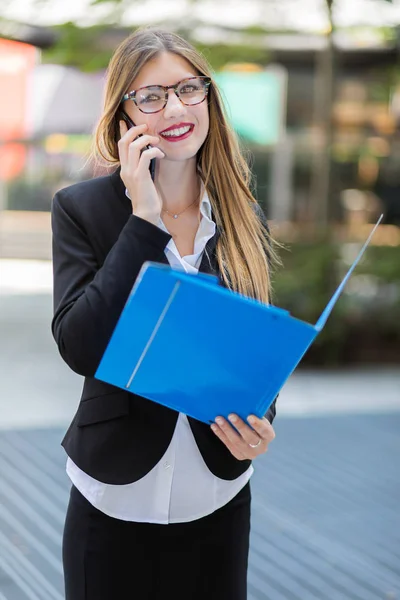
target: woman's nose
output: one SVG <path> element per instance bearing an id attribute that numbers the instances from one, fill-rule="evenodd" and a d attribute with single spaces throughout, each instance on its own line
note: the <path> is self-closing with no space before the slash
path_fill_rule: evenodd
<path id="1" fill-rule="evenodd" d="M 164 110 L 164 118 L 175 118 L 186 114 L 186 108 L 184 104 L 179 99 L 174 91 L 170 89 L 168 92 L 168 98 L 167 103 Z"/>

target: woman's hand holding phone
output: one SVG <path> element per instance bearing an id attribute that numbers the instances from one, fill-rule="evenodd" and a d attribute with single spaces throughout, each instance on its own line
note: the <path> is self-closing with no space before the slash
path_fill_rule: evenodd
<path id="1" fill-rule="evenodd" d="M 156 136 L 145 134 L 149 126 L 145 124 L 128 128 L 126 122 L 122 120 L 119 123 L 121 137 L 118 144 L 121 167 L 120 175 L 129 193 L 132 203 L 132 213 L 157 225 L 161 213 L 162 203 L 150 174 L 149 167 L 151 160 L 155 158 L 162 159 L 165 155 L 156 145 L 161 140 Z M 147 149 L 148 144 L 153 147 Z"/>

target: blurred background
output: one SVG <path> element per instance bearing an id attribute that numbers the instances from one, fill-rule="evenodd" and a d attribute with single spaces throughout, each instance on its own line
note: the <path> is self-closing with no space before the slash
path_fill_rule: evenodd
<path id="1" fill-rule="evenodd" d="M 59 188 L 95 175 L 88 157 L 93 129 L 101 113 L 105 70 L 115 47 L 136 27 L 155 24 L 181 34 L 202 51 L 212 65 L 232 121 L 252 169 L 254 193 L 269 219 L 274 237 L 281 243 L 281 265 L 274 274 L 274 302 L 299 318 L 314 324 L 381 213 L 383 222 L 326 325 L 281 394 L 276 423 L 277 439 L 255 473 L 252 549 L 249 578 L 250 600 L 400 599 L 400 438 L 400 16 L 400 0 L 68 0 L 0 0 L 0 600 L 62 599 L 60 540 L 68 489 L 59 441 L 77 406 L 81 381 L 62 364 L 50 335 L 51 303 L 51 199 Z"/>

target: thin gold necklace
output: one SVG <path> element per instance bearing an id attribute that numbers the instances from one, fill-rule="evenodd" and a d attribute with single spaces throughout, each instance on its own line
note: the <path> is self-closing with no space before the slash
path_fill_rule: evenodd
<path id="1" fill-rule="evenodd" d="M 166 213 L 173 218 L 176 219 L 193 205 L 197 200 L 196 198 L 192 203 L 188 205 L 185 209 L 178 213 L 172 213 L 166 209 L 162 207 L 162 211 Z"/>

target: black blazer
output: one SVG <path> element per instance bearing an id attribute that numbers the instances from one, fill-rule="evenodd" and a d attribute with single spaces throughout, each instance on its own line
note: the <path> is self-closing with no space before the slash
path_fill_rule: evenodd
<path id="1" fill-rule="evenodd" d="M 52 322 L 52 331 L 62 357 L 72 370 L 85 377 L 80 404 L 62 443 L 67 453 L 82 470 L 101 482 L 113 484 L 125 484 L 139 480 L 153 468 L 164 454 L 172 438 L 178 416 L 177 412 L 129 392 L 94 379 L 95 372 L 132 287 L 144 262 L 153 261 L 169 264 L 164 252 L 171 236 L 154 225 L 132 214 L 131 203 L 127 196 L 118 170 L 112 174 L 73 185 L 58 192 L 54 198 L 52 206 L 54 289 L 54 316 Z M 206 424 L 189 417 L 191 429 L 202 456 L 211 472 L 224 480 L 234 480 L 248 468 L 250 461 L 240 461 L 234 458 Z M 200 266 L 200 272 L 218 274 L 215 252 L 219 231 L 209 241 Z M 275 415 L 275 402 L 266 415 L 271 422 Z"/>

